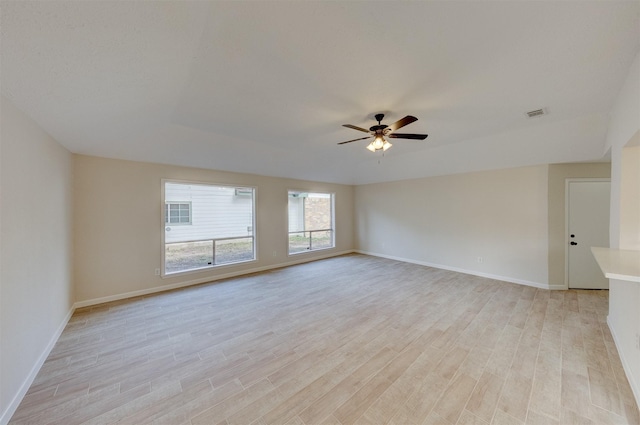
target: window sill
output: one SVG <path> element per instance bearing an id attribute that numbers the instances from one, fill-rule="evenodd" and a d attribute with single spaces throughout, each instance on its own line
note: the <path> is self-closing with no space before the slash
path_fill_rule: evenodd
<path id="1" fill-rule="evenodd" d="M 290 257 L 297 256 L 303 254 L 308 254 L 316 252 L 329 251 L 327 250 L 335 249 L 335 246 L 332 247 L 322 248 L 317 249 L 301 251 L 293 253 L 288 253 L 289 258 Z"/>
<path id="2" fill-rule="evenodd" d="M 252 260 L 235 262 L 216 265 L 207 266 L 199 268 L 180 271 L 168 273 L 164 273 L 160 276 L 164 279 L 172 278 L 182 276 L 194 274 L 199 274 L 210 271 L 219 269 L 223 269 L 246 264 L 253 264 L 258 262 L 257 258 Z"/>

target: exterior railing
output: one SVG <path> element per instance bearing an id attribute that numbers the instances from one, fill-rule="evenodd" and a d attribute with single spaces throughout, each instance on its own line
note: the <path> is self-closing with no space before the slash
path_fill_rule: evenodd
<path id="1" fill-rule="evenodd" d="M 333 247 L 333 229 L 329 228 L 330 229 L 323 229 L 289 232 L 289 254 L 306 251 L 310 251 L 316 249 L 328 248 Z M 326 239 L 328 240 L 328 244 L 317 247 L 314 248 L 313 242 L 314 240 L 314 234 L 323 233 L 321 232 L 327 233 L 328 237 L 326 238 L 316 238 L 317 241 Z M 291 237 L 296 235 L 302 235 L 299 241 Z M 302 240 L 307 240 L 308 242 L 304 245 L 302 244 Z"/>
<path id="2" fill-rule="evenodd" d="M 254 235 L 245 236 L 195 239 L 172 242 L 165 242 L 165 273 L 172 273 L 210 267 L 219 265 L 255 260 Z"/>

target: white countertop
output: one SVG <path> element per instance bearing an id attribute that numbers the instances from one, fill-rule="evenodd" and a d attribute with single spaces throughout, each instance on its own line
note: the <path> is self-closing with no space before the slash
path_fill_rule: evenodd
<path id="1" fill-rule="evenodd" d="M 622 280 L 636 282 L 640 283 L 640 251 L 628 250 L 621 250 L 597 247 L 592 247 L 591 250 L 598 264 L 606 277 L 612 279 Z"/>

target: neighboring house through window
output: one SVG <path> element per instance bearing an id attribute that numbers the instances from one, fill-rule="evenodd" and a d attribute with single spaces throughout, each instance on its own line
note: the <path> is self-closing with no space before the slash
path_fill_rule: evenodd
<path id="1" fill-rule="evenodd" d="M 255 188 L 164 181 L 164 202 L 163 275 L 196 270 L 218 266 L 255 260 L 254 209 Z"/>
<path id="2" fill-rule="evenodd" d="M 288 202 L 288 226 L 289 254 L 293 254 L 315 250 L 331 248 L 335 247 L 334 226 L 334 195 L 330 193 L 321 193 L 294 191 L 289 191 Z"/>

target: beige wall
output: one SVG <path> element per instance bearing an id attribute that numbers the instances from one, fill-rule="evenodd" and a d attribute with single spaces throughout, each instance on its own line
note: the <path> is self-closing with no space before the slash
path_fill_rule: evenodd
<path id="1" fill-rule="evenodd" d="M 548 166 L 536 166 L 358 186 L 355 191 L 356 200 L 357 246 L 359 251 L 460 271 L 543 287 L 548 283 L 547 193 Z"/>
<path id="2" fill-rule="evenodd" d="M 75 272 L 76 298 L 80 303 L 115 298 L 128 294 L 150 291 L 188 282 L 206 281 L 228 275 L 336 254 L 354 249 L 353 228 L 353 186 L 284 179 L 252 175 L 164 165 L 117 160 L 75 155 Z M 166 278 L 154 275 L 154 270 L 161 267 L 161 233 L 163 228 L 161 203 L 162 179 L 169 179 L 256 187 L 256 218 L 257 262 L 232 265 Z M 334 249 L 287 256 L 287 199 L 289 189 L 335 193 L 336 245 Z"/>
<path id="3" fill-rule="evenodd" d="M 640 131 L 638 131 L 630 142 L 625 147 L 622 154 L 621 163 L 620 200 L 620 247 L 624 249 L 636 250 L 640 250 Z"/>
<path id="4" fill-rule="evenodd" d="M 549 165 L 548 187 L 548 237 L 549 241 L 548 254 L 549 273 L 548 282 L 551 287 L 566 289 L 565 274 L 566 235 L 565 188 L 565 182 L 567 178 L 611 178 L 611 163 L 581 163 L 579 164 L 555 164 Z"/>
<path id="5" fill-rule="evenodd" d="M 2 213 L 0 219 L 0 369 L 0 423 L 5 423 L 14 411 L 66 322 L 73 303 L 72 266 L 72 156 L 44 132 L 8 100 L 2 97 L 1 103 L 0 188 L 0 201 Z"/>

